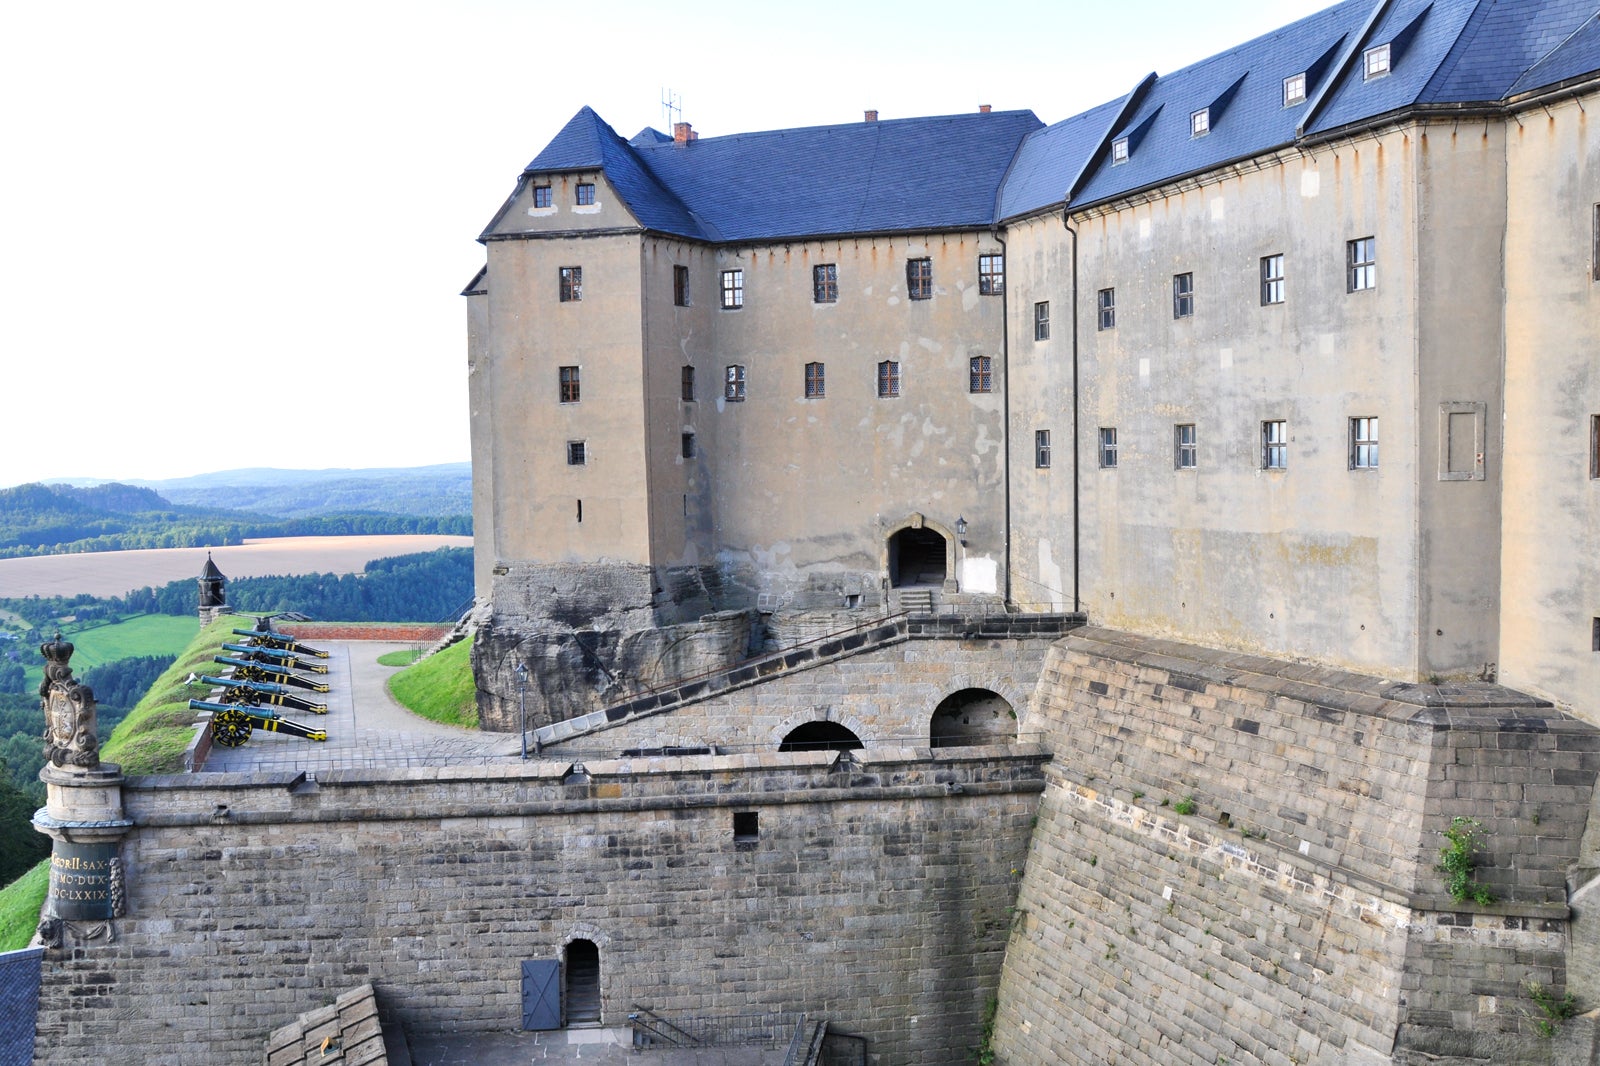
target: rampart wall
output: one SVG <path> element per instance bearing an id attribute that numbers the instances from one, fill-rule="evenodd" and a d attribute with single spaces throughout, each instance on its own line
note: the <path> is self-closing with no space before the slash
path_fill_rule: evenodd
<path id="1" fill-rule="evenodd" d="M 591 762 L 575 775 L 569 761 L 439 770 L 331 772 L 316 776 L 207 774 L 131 780 L 123 798 L 136 827 L 123 844 L 129 908 L 110 941 L 80 927 L 47 953 L 39 1026 L 39 1062 L 101 1064 L 113 1045 L 123 1061 L 162 1064 L 257 1063 L 270 1030 L 369 981 L 387 1015 L 413 1030 L 486 1031 L 520 1026 L 520 961 L 559 957 L 574 938 L 592 940 L 600 951 L 603 1023 L 617 1026 L 635 1003 L 680 1016 L 776 1009 L 819 1012 L 847 1031 L 869 1035 L 880 1062 L 963 1063 L 980 1037 L 982 1007 L 997 985 L 1011 908 L 1048 755 L 1037 747 L 967 748 L 946 754 L 899 750 Z M 734 840 L 735 813 L 757 815 L 755 838 Z"/>

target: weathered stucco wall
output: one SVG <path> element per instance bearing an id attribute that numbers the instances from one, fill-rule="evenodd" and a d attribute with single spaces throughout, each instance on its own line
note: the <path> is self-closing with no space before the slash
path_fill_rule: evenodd
<path id="1" fill-rule="evenodd" d="M 929 760 L 887 750 L 835 765 L 833 753 L 588 765 L 588 783 L 562 784 L 569 763 L 431 772 L 330 773 L 294 788 L 288 775 L 209 775 L 133 782 L 125 793 L 127 812 L 139 825 L 124 842 L 129 916 L 116 922 L 116 940 L 76 941 L 46 954 L 38 1062 L 102 1064 L 113 1045 L 120 1063 L 258 1063 L 268 1032 L 356 984 L 370 981 L 386 1014 L 415 1031 L 483 1032 L 520 1026 L 520 960 L 561 957 L 572 939 L 591 939 L 600 949 L 602 1023 L 617 1026 L 636 1003 L 670 1014 L 713 1015 L 775 1009 L 819 1012 L 848 1031 L 867 1035 L 882 1062 L 965 1063 L 978 1040 L 984 1001 L 993 994 L 1045 755 L 1038 750 L 985 750 Z M 733 812 L 757 814 L 758 840 L 734 841 Z"/>
<path id="2" fill-rule="evenodd" d="M 1494 685 L 1417 686 L 1087 628 L 1056 645 L 1024 729 L 1048 729 L 1053 752 L 1001 988 L 995 1045 L 1004 1064 L 1395 1063 L 1446 1061 L 1544 1062 L 1552 1047 L 1534 1035 L 1524 981 L 1537 980 L 1559 996 L 1567 983 L 1569 921 L 1563 880 L 1575 862 L 1600 763 L 1600 735 L 1591 727 Z M 1487 907 L 1451 902 L 1435 869 L 1442 831 L 1456 815 L 1480 819 L 1488 845 L 1478 876 L 1499 898 Z M 1592 1025 L 1574 1021 L 1560 1038 L 1563 1055 L 1593 1044 Z"/>

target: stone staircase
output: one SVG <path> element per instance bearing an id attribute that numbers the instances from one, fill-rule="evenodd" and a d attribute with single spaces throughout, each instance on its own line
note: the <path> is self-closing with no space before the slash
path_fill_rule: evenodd
<path id="1" fill-rule="evenodd" d="M 898 591 L 898 598 L 900 610 L 906 614 L 919 615 L 932 615 L 934 606 L 933 590 L 929 588 L 908 588 Z"/>

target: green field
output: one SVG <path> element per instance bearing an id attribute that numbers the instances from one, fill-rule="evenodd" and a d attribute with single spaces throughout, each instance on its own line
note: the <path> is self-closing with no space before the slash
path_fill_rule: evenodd
<path id="1" fill-rule="evenodd" d="M 475 728 L 479 725 L 474 681 L 470 660 L 471 642 L 463 640 L 452 645 L 421 662 L 402 670 L 388 680 L 388 689 L 398 702 L 418 715 L 445 724 Z"/>
<path id="2" fill-rule="evenodd" d="M 75 675 L 80 676 L 89 668 L 120 659 L 147 656 L 168 656 L 177 654 L 193 641 L 200 628 L 196 616 L 133 615 L 118 623 L 92 623 L 84 629 L 70 624 L 62 627 L 63 637 L 74 644 L 76 649 L 71 662 Z M 36 688 L 43 676 L 43 660 L 36 649 L 29 649 L 33 654 L 25 654 L 23 661 L 30 689 Z"/>

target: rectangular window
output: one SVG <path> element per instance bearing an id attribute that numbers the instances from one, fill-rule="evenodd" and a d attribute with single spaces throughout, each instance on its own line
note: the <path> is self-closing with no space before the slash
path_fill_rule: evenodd
<path id="1" fill-rule="evenodd" d="M 559 402 L 565 404 L 580 402 L 580 368 L 576 366 L 561 366 L 559 370 Z"/>
<path id="2" fill-rule="evenodd" d="M 1191 136 L 1196 137 L 1202 136 L 1209 132 L 1209 108 L 1203 108 L 1191 114 Z"/>
<path id="3" fill-rule="evenodd" d="M 1288 107 L 1303 102 L 1306 98 L 1306 73 L 1299 73 L 1284 79 L 1283 86 L 1283 106 Z"/>
<path id="4" fill-rule="evenodd" d="M 686 364 L 681 369 L 681 398 L 683 402 L 694 402 L 696 398 L 695 367 Z"/>
<path id="5" fill-rule="evenodd" d="M 582 300 L 582 268 L 575 266 L 570 267 L 561 267 L 559 271 L 560 291 L 560 302 L 576 302 Z"/>
<path id="6" fill-rule="evenodd" d="M 1097 315 L 1098 329 L 1102 331 L 1114 328 L 1116 323 L 1115 304 L 1115 288 L 1106 288 L 1098 291 L 1097 296 Z"/>
<path id="7" fill-rule="evenodd" d="M 1111 156 L 1113 166 L 1125 163 L 1129 157 L 1129 137 L 1121 137 L 1113 140 Z"/>
<path id="8" fill-rule="evenodd" d="M 681 457 L 685 459 L 690 459 L 695 457 L 696 451 L 695 434 L 691 432 L 685 432 L 681 434 Z"/>
<path id="9" fill-rule="evenodd" d="M 1600 652 L 1600 617 L 1594 617 L 1592 624 L 1592 650 L 1596 652 Z"/>
<path id="10" fill-rule="evenodd" d="M 1260 261 L 1261 304 L 1265 306 L 1283 303 L 1285 287 L 1283 254 L 1262 257 Z"/>
<path id="11" fill-rule="evenodd" d="M 1286 420 L 1269 420 L 1261 423 L 1261 461 L 1263 470 L 1286 470 L 1287 450 Z"/>
<path id="12" fill-rule="evenodd" d="M 1195 424 L 1175 424 L 1175 468 L 1180 469 L 1193 469 L 1197 467 L 1197 441 Z"/>
<path id="13" fill-rule="evenodd" d="M 1594 208 L 1593 233 L 1592 276 L 1594 280 L 1600 281 L 1600 204 L 1596 204 Z"/>
<path id="14" fill-rule="evenodd" d="M 690 286 L 689 271 L 686 266 L 677 265 L 673 266 L 674 289 L 674 301 L 676 306 L 686 307 L 691 305 L 690 298 Z"/>
<path id="15" fill-rule="evenodd" d="M 1004 291 L 1004 256 L 999 254 L 988 254 L 979 256 L 979 295 L 1001 295 Z"/>
<path id="16" fill-rule="evenodd" d="M 1487 428 L 1487 403 L 1471 401 L 1448 401 L 1440 404 L 1438 427 L 1440 439 L 1438 476 L 1441 481 L 1485 480 L 1485 436 Z"/>
<path id="17" fill-rule="evenodd" d="M 930 300 L 933 294 L 932 267 L 930 258 L 916 258 L 907 260 L 906 268 L 907 286 L 909 298 L 913 300 Z"/>
<path id="18" fill-rule="evenodd" d="M 721 271 L 721 308 L 729 310 L 740 309 L 744 306 L 743 275 L 742 269 Z"/>
<path id="19" fill-rule="evenodd" d="M 746 394 L 746 369 L 744 365 L 730 365 L 726 367 L 725 376 L 724 398 L 728 401 L 740 402 L 744 401 Z"/>
<path id="20" fill-rule="evenodd" d="M 805 375 L 804 380 L 805 397 L 809 399 L 814 398 L 823 398 L 825 394 L 825 364 L 818 362 L 810 362 L 805 365 L 804 371 Z"/>
<path id="21" fill-rule="evenodd" d="M 1100 427 L 1099 432 L 1099 444 L 1098 451 L 1100 468 L 1111 469 L 1116 468 L 1118 464 L 1118 451 L 1117 430 L 1113 427 Z"/>
<path id="22" fill-rule="evenodd" d="M 1192 316 L 1194 308 L 1194 296 L 1193 277 L 1192 273 L 1184 273 L 1173 276 L 1173 318 L 1178 319 Z"/>
<path id="23" fill-rule="evenodd" d="M 837 302 L 838 293 L 836 264 L 819 264 L 813 267 L 814 303 L 830 303 Z"/>
<path id="24" fill-rule="evenodd" d="M 1347 269 L 1348 291 L 1353 292 L 1376 288 L 1376 268 L 1375 237 L 1365 237 L 1347 242 Z"/>
<path id="25" fill-rule="evenodd" d="M 877 395 L 881 398 L 891 398 L 900 396 L 900 364 L 896 361 L 887 360 L 877 363 Z"/>
<path id="26" fill-rule="evenodd" d="M 595 185 L 591 183 L 580 183 L 576 185 L 575 198 L 576 204 L 580 206 L 592 206 L 595 202 Z"/>
<path id="27" fill-rule="evenodd" d="M 586 464 L 586 442 L 581 440 L 567 442 L 567 465 L 581 466 Z"/>
<path id="28" fill-rule="evenodd" d="M 1379 421 L 1377 417 L 1363 416 L 1349 419 L 1350 447 L 1350 469 L 1377 469 L 1379 460 L 1378 441 Z"/>
<path id="29" fill-rule="evenodd" d="M 1050 313 L 1049 302 L 1035 302 L 1034 309 L 1034 336 L 1036 341 L 1048 340 L 1050 335 Z"/>
<path id="30" fill-rule="evenodd" d="M 732 817 L 733 825 L 733 838 L 736 843 L 752 843 L 759 840 L 759 812 L 734 812 Z"/>
<path id="31" fill-rule="evenodd" d="M 1386 43 L 1367 49 L 1364 53 L 1364 78 L 1370 79 L 1384 75 L 1390 72 L 1391 53 L 1390 44 Z"/>
<path id="32" fill-rule="evenodd" d="M 1049 430 L 1036 430 L 1035 437 L 1035 450 L 1036 468 L 1049 468 L 1051 464 L 1051 443 Z"/>
<path id="33" fill-rule="evenodd" d="M 1591 415 L 1590 453 L 1590 479 L 1600 479 L 1600 414 Z"/>
<path id="34" fill-rule="evenodd" d="M 971 358 L 969 362 L 969 393 L 988 393 L 992 391 L 993 382 L 992 365 L 992 357 L 986 356 L 977 356 Z"/>
<path id="35" fill-rule="evenodd" d="M 547 185 L 533 187 L 533 207 L 540 209 L 550 208 L 552 204 L 552 187 Z"/>

